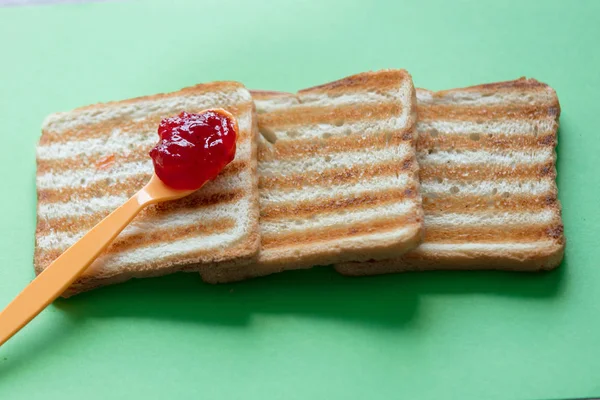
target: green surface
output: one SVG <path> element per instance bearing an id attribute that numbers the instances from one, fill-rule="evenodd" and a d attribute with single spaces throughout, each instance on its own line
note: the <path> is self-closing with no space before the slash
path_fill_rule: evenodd
<path id="1" fill-rule="evenodd" d="M 0 399 L 196 398 L 297 399 L 368 398 L 441 399 L 543 399 L 600 395 L 600 248 L 598 244 L 599 152 L 597 99 L 600 80 L 600 1 L 423 1 L 391 6 L 382 1 L 328 0 L 281 3 L 256 0 L 252 2 L 125 2 L 0 9 L 0 112 L 2 147 L 0 174 L 5 183 L 0 203 L 0 307 L 5 305 L 31 280 L 35 216 L 35 147 L 42 119 L 49 113 L 91 103 L 173 90 L 200 82 L 227 79 L 243 81 L 250 88 L 295 90 L 366 70 L 393 67 L 408 68 L 417 86 L 439 89 L 531 76 L 556 87 L 563 110 L 559 135 L 559 186 L 568 245 L 562 268 L 546 274 L 476 273 L 422 273 L 359 279 L 344 278 L 327 269 L 294 272 L 234 285 L 208 286 L 192 274 L 128 282 L 55 303 L 0 350 Z"/>

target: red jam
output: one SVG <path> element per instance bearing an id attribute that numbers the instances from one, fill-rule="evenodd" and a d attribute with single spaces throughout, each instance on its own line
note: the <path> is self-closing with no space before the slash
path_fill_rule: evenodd
<path id="1" fill-rule="evenodd" d="M 199 114 L 192 114 L 184 111 L 177 116 L 163 119 L 158 128 L 159 142 L 149 153 L 152 158 L 156 175 L 167 185 L 174 189 L 185 190 L 197 190 L 206 182 L 215 178 L 225 166 L 234 159 L 236 148 L 237 124 L 234 117 L 224 109 L 205 110 Z"/>

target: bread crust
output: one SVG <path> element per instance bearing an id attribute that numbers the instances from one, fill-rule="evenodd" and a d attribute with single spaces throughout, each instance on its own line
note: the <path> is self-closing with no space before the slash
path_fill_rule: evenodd
<path id="1" fill-rule="evenodd" d="M 345 122 L 364 119 L 366 114 L 374 118 L 383 120 L 399 114 L 389 103 L 363 104 L 354 108 L 342 109 L 334 103 L 343 97 L 366 96 L 372 93 L 382 96 L 394 88 L 398 88 L 406 82 L 410 83 L 408 97 L 402 102 L 394 105 L 408 110 L 404 128 L 390 132 L 389 145 L 406 145 L 411 151 L 402 161 L 402 167 L 396 170 L 394 174 L 406 174 L 409 184 L 404 192 L 398 194 L 398 199 L 408 199 L 415 204 L 406 218 L 400 222 L 391 220 L 373 221 L 363 224 L 358 223 L 339 229 L 323 228 L 321 232 L 313 230 L 302 233 L 262 235 L 262 248 L 256 263 L 240 268 L 204 268 L 201 272 L 202 278 L 209 283 L 226 283 L 271 274 L 285 270 L 309 268 L 315 265 L 326 265 L 349 260 L 383 259 L 402 254 L 415 247 L 421 242 L 423 234 L 423 215 L 418 178 L 418 166 L 414 154 L 416 143 L 416 96 L 410 75 L 405 70 L 386 70 L 357 74 L 337 81 L 302 90 L 296 94 L 267 91 L 251 91 L 255 102 L 273 101 L 275 106 L 266 109 L 258 115 L 260 128 L 270 132 L 274 126 L 308 126 L 325 123 L 324 121 L 341 119 Z M 259 164 L 268 162 L 310 159 L 315 154 L 340 154 L 361 150 L 369 143 L 375 143 L 378 137 L 355 138 L 354 136 L 330 135 L 325 140 L 300 142 L 292 140 L 278 140 L 270 134 L 259 150 Z M 352 213 L 354 209 L 385 201 L 396 202 L 389 192 L 383 196 L 368 194 L 345 199 L 341 196 L 319 203 L 296 201 L 292 204 L 263 207 L 261 213 L 261 224 L 282 216 L 294 215 L 300 218 L 318 217 L 337 210 Z M 332 184 L 365 182 L 368 178 L 362 172 L 351 167 L 345 167 L 338 170 L 326 170 L 316 175 L 288 176 L 288 171 L 282 170 L 279 177 L 261 176 L 261 191 L 268 193 L 273 185 L 280 188 L 283 183 L 290 190 L 296 189 L 311 190 L 311 185 L 326 182 Z M 375 181 L 386 171 L 385 165 L 377 168 L 369 168 Z M 317 101 L 319 105 L 309 109 L 310 101 Z M 352 137 L 361 144 L 350 143 Z"/>
<path id="2" fill-rule="evenodd" d="M 136 105 L 142 102 L 154 102 L 150 109 L 160 114 L 161 101 L 167 101 L 194 96 L 227 96 L 239 92 L 242 97 L 239 103 L 221 98 L 220 102 L 230 103 L 238 118 L 250 118 L 249 131 L 241 132 L 239 138 L 249 150 L 248 160 L 234 160 L 222 175 L 224 182 L 242 173 L 247 175 L 251 181 L 236 192 L 214 192 L 210 195 L 204 195 L 204 189 L 186 198 L 149 207 L 133 221 L 153 221 L 157 218 L 197 209 L 200 214 L 203 206 L 212 207 L 242 200 L 249 204 L 244 214 L 247 223 L 230 221 L 223 217 L 215 222 L 215 233 L 220 233 L 219 229 L 230 229 L 233 225 L 245 223 L 243 233 L 228 246 L 215 250 L 205 250 L 200 246 L 195 250 L 188 248 L 182 249 L 180 254 L 164 255 L 149 261 L 131 259 L 113 268 L 91 268 L 64 293 L 65 297 L 105 285 L 122 282 L 134 278 L 154 277 L 180 271 L 198 271 L 203 265 L 241 266 L 255 261 L 260 247 L 257 168 L 256 160 L 258 128 L 254 105 L 248 91 L 238 82 L 213 82 L 182 89 L 178 92 L 155 95 L 82 107 L 67 113 L 57 113 L 47 118 L 40 143 L 47 147 L 52 145 L 59 135 L 54 135 L 50 141 L 44 139 L 57 129 L 47 127 L 58 119 L 67 121 L 71 118 L 76 119 L 80 114 L 95 110 L 101 113 L 127 105 Z M 35 271 L 37 275 L 60 254 L 60 250 L 50 250 L 40 247 L 40 239 L 57 231 L 61 234 L 77 234 L 86 224 L 98 222 L 102 215 L 91 214 L 90 222 L 84 217 L 55 218 L 48 219 L 40 210 L 58 203 L 62 206 L 68 205 L 71 199 L 60 194 L 63 189 L 53 191 L 52 197 L 47 190 L 38 186 L 36 246 L 34 260 Z M 160 233 L 147 226 L 148 222 L 139 222 L 138 226 L 142 228 L 142 233 L 133 236 L 119 237 L 104 254 L 110 255 L 118 251 L 114 246 L 125 248 L 151 242 L 144 238 Z M 193 238 L 198 228 L 208 232 L 211 225 L 207 222 L 201 226 L 184 225 L 177 227 L 166 226 L 165 236 L 154 239 L 158 244 L 177 242 L 179 234 L 182 238 Z M 116 175 L 111 182 L 99 181 L 96 185 L 80 186 L 73 194 L 85 193 L 80 198 L 90 202 L 106 193 L 110 193 L 117 180 Z M 67 170 L 78 167 L 57 159 L 51 162 L 38 156 L 38 176 L 53 173 L 53 168 Z M 105 124 L 106 135 L 133 117 L 126 116 L 118 120 L 109 119 L 110 123 L 101 121 L 97 125 Z M 120 153 L 116 149 L 112 158 L 118 162 L 122 159 L 132 160 L 132 152 Z M 145 185 L 145 174 L 135 181 L 135 185 Z M 128 196 L 137 191 L 138 187 L 125 187 Z M 86 159 L 80 159 L 85 168 L 94 168 Z M 85 139 L 79 131 L 77 140 Z M 113 196 L 126 194 L 113 191 Z M 62 144 L 70 142 L 60 138 Z M 197 243 L 202 244 L 201 235 Z"/>
<path id="3" fill-rule="evenodd" d="M 530 242 L 512 232 L 508 225 L 489 228 L 485 236 L 481 233 L 461 233 L 458 226 L 447 233 L 457 238 L 453 241 L 429 230 L 422 245 L 400 257 L 383 261 L 353 262 L 337 264 L 334 269 L 345 275 L 358 276 L 410 271 L 431 270 L 489 269 L 517 271 L 535 271 L 552 269 L 558 266 L 563 258 L 566 241 L 561 216 L 561 206 L 555 181 L 556 146 L 560 105 L 555 92 L 551 87 L 534 79 L 520 79 L 436 92 L 418 88 L 421 101 L 419 105 L 419 124 L 448 120 L 456 121 L 473 116 L 476 124 L 519 120 L 530 123 L 536 128 L 529 136 L 506 135 L 482 131 L 462 137 L 424 128 L 419 129 L 419 150 L 430 154 L 440 150 L 447 151 L 456 147 L 470 151 L 482 150 L 491 151 L 545 151 L 549 146 L 552 150 L 546 163 L 514 166 L 491 165 L 478 169 L 471 168 L 467 165 L 451 164 L 421 168 L 421 181 L 433 185 L 447 181 L 456 183 L 456 193 L 460 191 L 458 183 L 490 179 L 498 181 L 512 180 L 546 183 L 548 190 L 539 196 L 527 192 L 509 197 L 509 193 L 488 193 L 485 197 L 474 195 L 466 201 L 464 197 L 449 197 L 443 201 L 438 198 L 429 198 L 424 193 L 425 227 L 428 232 L 427 215 L 440 215 L 459 212 L 461 207 L 474 213 L 485 212 L 540 212 L 553 217 L 551 221 L 539 227 L 523 224 L 521 231 L 538 241 Z M 440 104 L 447 106 L 446 112 L 433 113 L 431 109 Z M 501 237 L 508 237 L 502 242 L 495 242 L 488 238 Z M 548 132 L 538 131 L 538 126 L 548 126 Z M 495 95 L 494 103 L 484 100 Z"/>

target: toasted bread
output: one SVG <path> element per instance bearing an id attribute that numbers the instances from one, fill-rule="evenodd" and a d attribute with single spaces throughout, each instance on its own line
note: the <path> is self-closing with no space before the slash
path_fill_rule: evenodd
<path id="1" fill-rule="evenodd" d="M 533 79 L 522 78 L 518 80 L 437 92 L 418 89 L 418 155 L 426 231 L 424 242 L 416 249 L 398 258 L 388 260 L 336 265 L 336 270 L 347 275 L 365 275 L 414 270 L 447 269 L 492 269 L 526 271 L 550 269 L 559 265 L 563 256 L 565 241 L 556 184 L 555 153 L 560 106 L 555 91 L 550 87 Z"/>
<path id="2" fill-rule="evenodd" d="M 288 269 L 297 269 L 352 260 L 383 259 L 399 255 L 415 247 L 421 241 L 423 222 L 415 149 L 415 92 L 410 75 L 403 69 L 358 74 L 341 80 L 301 91 L 297 94 L 252 91 L 257 108 L 261 137 L 259 141 L 258 164 L 262 247 L 256 263 L 246 268 L 219 268 L 202 270 L 203 279 L 212 283 L 229 282 L 273 273 Z"/>
<path id="3" fill-rule="evenodd" d="M 239 124 L 236 158 L 214 179 L 197 192 L 183 199 L 148 207 L 122 232 L 112 244 L 67 291 L 66 296 L 102 285 L 123 281 L 133 277 L 155 276 L 181 270 L 197 270 L 199 263 L 209 266 L 220 263 L 228 265 L 243 265 L 255 260 L 260 244 L 258 221 L 258 194 L 256 170 L 256 148 L 257 124 L 251 95 L 241 84 L 233 82 L 216 82 L 187 88 L 177 92 L 84 107 L 69 112 L 50 115 L 43 124 L 42 134 L 37 151 L 37 179 L 38 201 L 35 259 L 35 269 L 38 274 L 66 249 L 104 217 L 146 184 L 154 170 L 148 152 L 158 140 L 157 127 L 161 119 L 183 111 L 196 112 L 207 108 L 222 107 L 233 113 Z"/>

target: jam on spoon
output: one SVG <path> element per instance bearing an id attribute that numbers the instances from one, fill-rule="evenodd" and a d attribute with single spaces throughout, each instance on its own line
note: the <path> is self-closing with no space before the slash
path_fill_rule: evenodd
<path id="1" fill-rule="evenodd" d="M 179 116 L 165 119 L 161 123 L 158 130 L 160 140 L 157 146 L 150 152 L 155 168 L 155 173 L 147 184 L 122 205 L 107 216 L 45 268 L 0 314 L 0 346 L 24 326 L 71 285 L 110 244 L 144 207 L 161 202 L 179 199 L 192 193 L 209 180 L 214 179 L 223 168 L 235 157 L 237 126 L 235 118 L 225 110 L 216 109 L 194 114 L 182 112 Z M 110 167 L 114 162 L 114 154 L 99 160 L 98 168 Z"/>
<path id="2" fill-rule="evenodd" d="M 152 158 L 156 175 L 169 187 L 179 190 L 196 190 L 208 181 L 213 180 L 226 165 L 233 160 L 235 156 L 238 127 L 235 118 L 228 112 L 222 109 L 208 109 L 197 114 L 182 112 L 176 116 L 163 119 L 158 128 L 159 142 L 149 153 Z"/>

